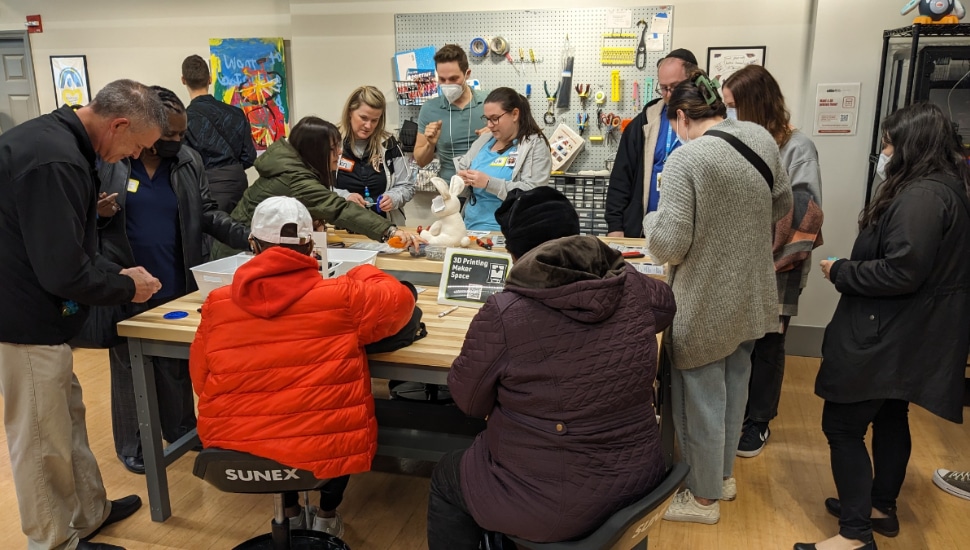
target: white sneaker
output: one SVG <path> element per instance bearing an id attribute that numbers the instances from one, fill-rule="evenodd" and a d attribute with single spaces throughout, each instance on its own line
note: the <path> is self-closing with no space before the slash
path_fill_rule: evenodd
<path id="1" fill-rule="evenodd" d="M 288 518 L 290 523 L 290 530 L 301 529 L 306 529 L 307 524 L 306 519 L 308 511 L 305 508 L 301 506 L 299 515 Z M 311 516 L 315 515 L 317 507 L 311 505 L 309 512 Z"/>
<path id="2" fill-rule="evenodd" d="M 344 524 L 338 511 L 333 518 L 324 518 L 317 515 L 313 520 L 313 530 L 323 532 L 339 538 L 344 534 Z"/>
<path id="3" fill-rule="evenodd" d="M 722 496 L 721 500 L 726 501 L 734 501 L 737 497 L 737 490 L 736 479 L 733 477 L 729 477 L 731 478 L 724 479 L 722 485 Z"/>
<path id="4" fill-rule="evenodd" d="M 697 502 L 689 489 L 685 490 L 675 495 L 670 505 L 664 514 L 663 519 L 669 521 L 691 522 L 711 525 L 716 524 L 719 520 L 719 502 L 716 501 L 709 505 L 702 505 Z"/>

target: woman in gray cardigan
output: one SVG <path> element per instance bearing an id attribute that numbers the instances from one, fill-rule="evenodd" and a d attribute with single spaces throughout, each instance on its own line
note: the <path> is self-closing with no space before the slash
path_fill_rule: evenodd
<path id="1" fill-rule="evenodd" d="M 778 316 L 776 283 L 772 257 L 772 225 L 789 211 L 793 193 L 775 141 L 768 132 L 756 124 L 725 119 L 726 107 L 704 72 L 696 71 L 673 91 L 668 106 L 668 118 L 684 145 L 671 154 L 663 172 L 658 210 L 647 215 L 644 223 L 650 252 L 657 261 L 669 264 L 669 279 L 679 308 L 669 335 L 674 369 L 672 374 L 673 420 L 684 458 L 691 468 L 684 492 L 677 494 L 663 519 L 713 524 L 719 520 L 719 500 L 733 500 L 737 494 L 732 470 L 745 408 L 753 342 L 769 331 L 777 330 Z M 728 140 L 736 140 L 753 153 L 751 162 Z"/>
<path id="2" fill-rule="evenodd" d="M 484 106 L 484 117 L 487 131 L 474 142 L 468 152 L 457 160 L 458 174 L 468 186 L 462 196 L 467 198 L 464 210 L 464 217 L 467 230 L 501 231 L 493 215 L 512 189 L 529 190 L 541 185 L 547 185 L 551 170 L 552 162 L 549 144 L 532 115 L 528 99 L 510 88 L 497 88 L 487 96 Z"/>

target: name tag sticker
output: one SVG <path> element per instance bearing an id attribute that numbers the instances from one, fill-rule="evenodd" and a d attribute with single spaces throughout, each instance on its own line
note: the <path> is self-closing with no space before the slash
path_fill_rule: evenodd
<path id="1" fill-rule="evenodd" d="M 133 193 L 137 193 L 140 183 L 140 181 L 136 179 L 129 179 L 127 185 L 127 191 Z"/>
<path id="2" fill-rule="evenodd" d="M 338 163 L 337 167 L 339 171 L 352 172 L 355 166 L 355 162 L 349 159 L 342 157 L 338 159 Z"/>
<path id="3" fill-rule="evenodd" d="M 504 167 L 506 166 L 508 161 L 508 157 L 497 157 L 497 158 L 493 160 L 490 166 L 495 167 Z"/>

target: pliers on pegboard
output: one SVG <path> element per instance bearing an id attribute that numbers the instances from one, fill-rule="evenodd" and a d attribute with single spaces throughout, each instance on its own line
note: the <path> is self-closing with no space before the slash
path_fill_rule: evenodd
<path id="1" fill-rule="evenodd" d="M 558 84 L 554 93 L 550 94 L 547 81 L 543 81 L 544 89 L 549 106 L 544 116 L 543 120 L 546 125 L 554 125 L 556 120 L 555 113 L 555 105 L 562 83 Z"/>
<path id="2" fill-rule="evenodd" d="M 577 123 L 580 136 L 583 136 L 587 127 L 589 117 L 588 113 L 577 113 Z"/>
<path id="3" fill-rule="evenodd" d="M 590 95 L 590 91 L 591 87 L 590 84 L 578 84 L 574 87 L 580 100 L 582 110 L 586 110 L 587 101 Z"/>

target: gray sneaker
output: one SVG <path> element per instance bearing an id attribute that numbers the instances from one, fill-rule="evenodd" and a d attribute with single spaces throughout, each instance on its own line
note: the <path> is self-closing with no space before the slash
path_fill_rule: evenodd
<path id="1" fill-rule="evenodd" d="M 940 488 L 948 493 L 964 499 L 970 500 L 970 471 L 952 471 L 944 469 L 939 469 L 934 472 L 933 482 Z"/>

